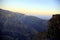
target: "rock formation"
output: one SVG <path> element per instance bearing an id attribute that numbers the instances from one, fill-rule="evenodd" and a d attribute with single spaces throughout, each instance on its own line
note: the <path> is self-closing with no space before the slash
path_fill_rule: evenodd
<path id="1" fill-rule="evenodd" d="M 48 22 L 48 31 L 46 32 L 41 32 L 37 34 L 35 35 L 37 36 L 34 36 L 33 40 L 60 40 L 60 14 L 55 14 L 57 15 L 53 15 L 52 17 Z"/>
<path id="2" fill-rule="evenodd" d="M 48 26 L 49 24 L 48 34 L 48 38 L 50 38 L 50 40 L 59 40 L 60 38 L 59 39 L 60 33 L 59 34 L 60 30 L 60 14 L 55 14 L 57 15 L 53 15 L 53 16 L 49 21 Z"/>

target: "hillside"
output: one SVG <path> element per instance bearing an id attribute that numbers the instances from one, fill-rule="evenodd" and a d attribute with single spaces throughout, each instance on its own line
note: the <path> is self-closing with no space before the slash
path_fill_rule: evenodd
<path id="1" fill-rule="evenodd" d="M 29 16 L 21 13 L 13 12 L 1 9 L 0 10 L 0 38 L 4 38 L 1 40 L 32 40 L 32 38 L 36 33 L 41 32 L 47 31 L 48 27 L 47 28 L 48 24 L 47 26 L 47 21 L 33 16 Z"/>

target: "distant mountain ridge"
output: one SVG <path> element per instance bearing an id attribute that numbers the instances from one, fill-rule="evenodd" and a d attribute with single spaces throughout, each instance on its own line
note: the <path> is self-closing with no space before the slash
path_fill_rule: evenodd
<path id="1" fill-rule="evenodd" d="M 13 12 L 1 9 L 0 10 L 0 33 L 1 37 L 0 35 L 1 38 L 2 36 L 3 40 L 10 40 L 8 39 L 15 40 L 13 39 L 22 40 L 32 40 L 32 38 L 34 35 L 35 34 L 39 32 L 47 31 L 48 28 L 46 27 L 48 26 L 47 23 L 49 21 L 43 20 L 42 19 L 32 16 L 30 16 L 20 13 Z"/>

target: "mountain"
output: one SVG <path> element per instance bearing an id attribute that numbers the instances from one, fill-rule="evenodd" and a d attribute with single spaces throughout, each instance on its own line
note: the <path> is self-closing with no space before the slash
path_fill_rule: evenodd
<path id="1" fill-rule="evenodd" d="M 47 20 L 43 20 L 39 18 L 32 16 L 26 16 L 26 17 L 22 19 L 24 20 L 22 20 L 24 24 L 30 27 L 35 29 L 39 32 L 41 32 L 47 30 Z"/>
<path id="2" fill-rule="evenodd" d="M 34 16 L 29 16 L 21 13 L 13 12 L 6 10 L 0 9 L 0 38 L 3 40 L 32 40 L 32 38 L 36 33 L 41 32 L 47 31 L 48 28 L 47 25 L 48 27 L 47 22 L 49 21 L 41 19 Z"/>

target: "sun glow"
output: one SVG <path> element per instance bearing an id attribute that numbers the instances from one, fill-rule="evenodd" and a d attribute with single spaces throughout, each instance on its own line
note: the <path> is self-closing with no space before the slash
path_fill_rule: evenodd
<path id="1" fill-rule="evenodd" d="M 58 11 L 57 7 L 58 9 L 57 5 L 56 0 L 34 0 L 36 1 L 32 0 L 4 0 L 0 1 L 1 6 L 0 4 L 0 7 L 2 9 L 9 10 L 15 12 L 24 13 L 22 14 L 32 15 L 30 14 L 35 15 L 51 15 L 60 13 L 59 10 L 60 12 L 60 8 Z"/>

